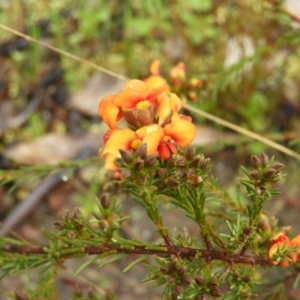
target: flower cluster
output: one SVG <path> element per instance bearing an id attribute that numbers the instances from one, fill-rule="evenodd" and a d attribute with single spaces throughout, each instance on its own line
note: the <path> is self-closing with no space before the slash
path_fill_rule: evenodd
<path id="1" fill-rule="evenodd" d="M 276 265 L 280 263 L 280 265 L 284 267 L 288 266 L 291 262 L 296 263 L 297 261 L 297 254 L 300 253 L 300 235 L 297 236 L 290 240 L 285 234 L 281 232 L 281 233 L 277 234 L 271 241 L 272 244 L 269 250 L 269 257 L 273 260 L 273 264 Z"/>
<path id="2" fill-rule="evenodd" d="M 147 144 L 147 155 L 152 154 L 156 154 L 163 159 L 169 159 L 171 155 L 177 153 L 177 146 L 185 147 L 189 145 L 195 137 L 196 129 L 192 122 L 191 117 L 179 114 L 178 112 L 181 108 L 181 101 L 177 95 L 170 92 L 169 88 L 165 79 L 153 71 L 153 75 L 142 81 L 134 79 L 127 82 L 122 90 L 118 94 L 107 96 L 100 102 L 98 111 L 104 122 L 108 125 L 109 129 L 104 136 L 105 147 L 101 151 L 101 156 L 106 155 L 106 169 L 115 170 L 114 160 L 119 154 L 119 149 L 128 150 L 135 150 L 142 144 Z M 125 120 L 126 128 L 117 125 L 122 124 L 121 119 Z"/>

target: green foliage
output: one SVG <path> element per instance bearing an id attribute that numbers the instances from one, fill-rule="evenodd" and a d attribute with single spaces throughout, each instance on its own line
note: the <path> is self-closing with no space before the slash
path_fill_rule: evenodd
<path id="1" fill-rule="evenodd" d="M 147 259 L 149 255 L 154 255 L 156 264 L 145 263 L 150 275 L 144 281 L 152 281 L 154 286 L 163 286 L 162 299 L 171 299 L 179 297 L 183 299 L 196 299 L 205 295 L 210 298 L 223 297 L 230 300 L 233 294 L 240 299 L 250 299 L 255 296 L 259 282 L 254 281 L 260 265 L 273 265 L 268 256 L 269 236 L 264 234 L 260 223 L 262 219 L 261 213 L 267 200 L 278 192 L 272 189 L 274 183 L 281 179 L 280 171 L 284 166 L 279 163 L 274 163 L 274 159 L 269 160 L 266 155 L 252 156 L 253 171 L 243 170 L 248 178 L 240 180 L 247 190 L 247 197 L 250 201 L 242 216 L 239 207 L 225 192 L 218 193 L 216 197 L 211 197 L 219 187 L 215 179 L 210 180 L 206 173 L 210 169 L 209 160 L 189 147 L 173 156 L 167 161 L 162 160 L 153 155 L 146 156 L 146 145 L 142 144 L 135 152 L 124 150 L 120 151 L 121 157 L 116 161 L 122 178 L 122 188 L 139 204 L 144 208 L 161 237 L 161 241 L 157 244 L 125 238 L 121 234 L 123 223 L 128 217 L 122 215 L 122 207 L 117 205 L 116 198 L 110 196 L 113 186 L 97 200 L 98 212 L 93 212 L 94 219 L 86 220 L 78 208 L 72 213 L 67 212 L 62 220 L 52 223 L 59 232 L 44 231 L 49 243 L 45 246 L 33 246 L 14 239 L 0 239 L 1 269 L 1 277 L 24 270 L 40 267 L 40 273 L 47 274 L 60 271 L 66 259 L 94 255 L 78 268 L 73 274 L 77 275 L 92 264 L 97 263 L 100 268 L 135 253 L 141 255 L 123 269 L 126 272 Z M 159 208 L 161 196 L 167 196 L 175 208 L 182 210 L 199 228 L 199 236 L 190 236 L 189 232 L 177 233 L 172 237 L 165 225 Z M 229 233 L 219 233 L 220 227 L 210 222 L 214 201 L 232 210 L 232 219 L 228 222 L 228 215 L 219 216 L 219 220 L 228 225 Z M 294 246 L 275 252 L 272 258 L 273 262 L 292 261 L 289 256 L 297 250 Z M 227 282 L 230 287 L 225 289 Z"/>
<path id="2" fill-rule="evenodd" d="M 283 165 L 267 159 L 266 155 L 252 157 L 252 170 L 242 168 L 246 177 L 240 180 L 241 185 L 231 193 L 220 187 L 216 179 L 208 175 L 210 160 L 190 148 L 180 151 L 167 162 L 145 154 L 145 148 L 136 153 L 122 152 L 118 164 L 123 180 L 107 183 L 96 181 L 90 182 L 84 193 L 76 198 L 80 200 L 80 208 L 53 223 L 55 231 L 45 230 L 46 245 L 33 245 L 17 239 L 0 238 L 0 278 L 36 268 L 42 274 L 40 283 L 13 298 L 51 299 L 58 298 L 53 287 L 55 278 L 65 267 L 64 263 L 67 259 L 88 257 L 73 273 L 78 276 L 95 263 L 100 267 L 135 256 L 133 261 L 127 261 L 123 270 L 128 273 L 143 262 L 150 274 L 144 281 L 149 281 L 155 286 L 162 286 L 162 299 L 215 299 L 251 299 L 259 295 L 273 299 L 283 298 L 287 284 L 293 278 L 295 287 L 299 281 L 298 262 L 284 270 L 279 263 L 287 261 L 292 264 L 291 254 L 296 251 L 295 246 L 280 249 L 270 258 L 267 254 L 277 233 L 288 234 L 288 230 L 279 226 L 268 214 L 267 204 L 279 193 L 276 183 L 284 177 L 280 172 Z M 154 58 L 161 58 L 163 74 L 179 61 L 185 62 L 191 79 L 201 79 L 201 85 L 191 92 L 188 84 L 177 89 L 181 98 L 204 110 L 260 133 L 277 132 L 276 138 L 299 150 L 297 127 L 297 114 L 282 116 L 282 102 L 291 104 L 296 113 L 299 81 L 299 29 L 293 26 L 292 18 L 273 1 L 239 0 L 233 5 L 223 1 L 118 1 L 93 1 L 87 5 L 86 1 L 65 1 L 27 2 L 20 6 L 13 2 L 0 5 L 0 22 L 25 31 L 35 39 L 43 39 L 59 48 L 131 77 L 142 77 L 148 74 L 148 66 Z M 40 76 L 51 66 L 59 64 L 66 70 L 64 77 L 71 91 L 77 90 L 92 73 L 68 58 L 55 56 L 31 42 L 25 52 L 12 52 L 9 60 L 3 60 L 4 78 L 10 82 L 8 93 L 10 99 L 15 101 L 17 110 L 23 111 L 30 91 L 40 84 Z M 47 176 L 55 174 L 63 176 L 90 165 L 98 167 L 99 157 L 64 162 L 51 166 L 21 167 L 11 170 L 0 170 L 0 184 L 12 191 L 21 186 L 28 186 Z M 134 201 L 143 208 L 160 236 L 154 243 L 129 237 L 124 233 L 127 217 L 119 204 L 121 191 L 129 196 L 125 201 Z M 180 223 L 172 236 L 162 208 L 167 206 L 182 211 L 196 229 L 191 233 Z M 41 113 L 36 112 L 26 126 L 25 138 L 38 138 L 48 130 Z M 233 143 L 242 153 L 245 149 L 256 154 L 265 150 L 262 145 L 238 137 Z M 76 288 L 72 299 L 116 299 L 114 295 L 84 295 Z M 8 144 L 18 138 L 23 128 L 8 131 L 4 141 Z M 54 131 L 67 130 L 63 120 L 58 120 Z M 50 21 L 45 33 L 38 24 L 40 20 Z M 233 50 L 237 51 L 233 60 L 228 59 Z M 269 268 L 274 262 L 279 264 L 276 268 Z M 99 200 L 94 196 L 104 191 Z M 9 39 L 8 35 L 3 32 L 3 37 Z M 89 130 L 89 121 L 84 129 Z M 298 183 L 297 173 L 294 179 Z"/>

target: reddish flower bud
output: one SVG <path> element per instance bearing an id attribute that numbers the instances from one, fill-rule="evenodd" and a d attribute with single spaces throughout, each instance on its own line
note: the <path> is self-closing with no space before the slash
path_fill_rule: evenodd
<path id="1" fill-rule="evenodd" d="M 278 172 L 280 172 L 284 167 L 284 165 L 280 163 L 274 163 L 271 167 L 277 171 Z"/>
<path id="2" fill-rule="evenodd" d="M 256 169 L 257 169 L 261 167 L 262 165 L 261 159 L 259 158 L 257 157 L 259 156 L 253 155 L 251 156 L 252 166 Z"/>
<path id="3" fill-rule="evenodd" d="M 166 266 L 162 266 L 161 268 L 160 266 L 160 271 L 164 274 L 168 274 L 169 272 L 169 268 Z"/>
<path id="4" fill-rule="evenodd" d="M 144 167 L 144 161 L 139 159 L 140 160 L 135 161 L 134 166 L 135 170 L 139 171 L 143 169 Z"/>
<path id="5" fill-rule="evenodd" d="M 276 170 L 272 168 L 268 168 L 263 174 L 264 178 L 267 179 L 271 179 L 277 172 Z"/>
<path id="6" fill-rule="evenodd" d="M 132 151 L 128 150 L 120 149 L 119 152 L 123 161 L 123 162 L 127 163 L 131 163 L 133 159 L 133 155 Z"/>
<path id="7" fill-rule="evenodd" d="M 181 267 L 177 269 L 177 274 L 182 277 L 182 275 L 183 277 L 186 271 L 186 268 L 185 267 Z"/>
<path id="8" fill-rule="evenodd" d="M 154 166 L 157 161 L 157 155 L 155 154 L 150 154 L 152 155 L 148 155 L 144 160 L 144 164 L 145 168 L 150 168 Z"/>
<path id="9" fill-rule="evenodd" d="M 191 147 L 187 147 L 185 150 L 184 155 L 186 159 L 190 161 L 194 158 L 195 154 L 195 149 Z"/>
<path id="10" fill-rule="evenodd" d="M 196 276 L 195 278 L 195 282 L 199 285 L 203 285 L 204 283 L 204 279 L 201 277 L 200 276 Z"/>
<path id="11" fill-rule="evenodd" d="M 223 295 L 220 289 L 217 288 L 212 290 L 211 289 L 210 294 L 211 296 L 216 298 L 220 297 L 224 296 Z"/>
<path id="12" fill-rule="evenodd" d="M 147 155 L 147 145 L 148 144 L 144 143 L 142 144 L 137 148 L 135 152 L 136 156 L 142 158 L 140 159 L 145 159 Z"/>
<path id="13" fill-rule="evenodd" d="M 258 170 L 254 170 L 250 172 L 250 177 L 255 180 L 256 180 L 260 179 L 261 175 L 259 171 Z"/>
<path id="14" fill-rule="evenodd" d="M 267 165 L 269 162 L 269 157 L 264 153 L 262 153 L 260 157 L 261 163 L 263 167 L 267 166 Z"/>
<path id="15" fill-rule="evenodd" d="M 185 167 L 186 166 L 186 162 L 184 158 L 183 157 L 179 158 L 176 162 L 176 165 L 179 167 Z"/>
<path id="16" fill-rule="evenodd" d="M 54 227 L 59 230 L 63 230 L 64 228 L 64 223 L 61 221 L 55 221 L 54 223 L 53 221 L 53 225 L 52 223 L 53 227 Z"/>
<path id="17" fill-rule="evenodd" d="M 184 277 L 182 280 L 182 284 L 185 286 L 189 286 L 191 283 L 192 282 L 190 277 Z"/>
<path id="18" fill-rule="evenodd" d="M 110 207 L 110 203 L 109 196 L 107 193 L 103 193 L 100 198 L 100 201 L 103 208 L 108 209 Z"/>

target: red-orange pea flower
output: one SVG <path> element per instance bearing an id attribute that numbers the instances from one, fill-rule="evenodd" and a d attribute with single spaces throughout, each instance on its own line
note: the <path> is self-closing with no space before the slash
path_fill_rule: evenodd
<path id="1" fill-rule="evenodd" d="M 166 125 L 163 129 L 163 134 L 161 135 L 157 134 L 154 138 L 152 135 L 152 142 L 154 148 L 157 144 L 157 151 L 159 156 L 164 159 L 168 159 L 173 154 L 177 153 L 177 145 L 184 147 L 190 144 L 194 138 L 196 133 L 196 129 L 194 125 L 190 122 L 179 118 L 171 123 Z M 150 136 L 146 135 L 144 139 L 148 146 Z"/>
<path id="2" fill-rule="evenodd" d="M 161 86 L 154 88 L 149 88 L 145 82 L 138 80 L 129 80 L 126 84 L 121 92 L 117 94 L 114 100 L 114 104 L 122 108 L 137 108 L 140 102 L 149 101 L 155 107 L 155 101 L 157 97 L 167 89 L 167 85 L 165 84 Z"/>
<path id="3" fill-rule="evenodd" d="M 297 262 L 297 253 L 300 252 L 300 235 L 297 236 L 291 240 L 284 234 L 283 235 L 282 233 L 277 236 L 271 240 L 272 244 L 272 245 L 269 250 L 269 255 L 270 259 L 272 259 L 274 254 L 279 251 L 282 250 L 286 250 L 292 247 L 296 246 L 299 250 L 290 253 L 290 259 L 291 259 L 293 263 Z M 287 267 L 290 263 L 288 259 L 282 259 L 279 263 L 279 261 L 273 261 L 274 266 L 275 265 L 279 264 L 283 267 Z"/>
<path id="4" fill-rule="evenodd" d="M 135 150 L 143 143 L 147 143 L 147 155 L 152 154 L 157 152 L 157 148 L 159 142 L 163 136 L 163 130 L 160 126 L 156 124 L 151 124 L 153 125 L 143 127 L 136 131 L 133 131 L 129 129 L 115 130 L 111 135 L 107 141 L 103 150 L 100 156 L 106 155 L 105 167 L 110 170 L 114 170 L 115 166 L 113 162 L 119 154 L 119 149 L 130 150 Z M 147 141 L 144 140 L 147 135 Z"/>

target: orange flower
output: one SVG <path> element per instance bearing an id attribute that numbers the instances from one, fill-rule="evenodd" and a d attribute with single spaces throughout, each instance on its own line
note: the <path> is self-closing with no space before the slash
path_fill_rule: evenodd
<path id="1" fill-rule="evenodd" d="M 190 122 L 182 119 L 179 119 L 167 125 L 163 128 L 163 135 L 155 135 L 156 140 L 152 139 L 153 147 L 157 144 L 157 150 L 158 154 L 161 158 L 166 159 L 170 158 L 171 154 L 177 154 L 177 145 L 184 147 L 190 144 L 194 138 L 196 133 L 196 129 L 194 125 Z M 144 141 L 148 144 L 149 136 L 145 136 Z"/>
<path id="2" fill-rule="evenodd" d="M 113 162 L 119 155 L 119 149 L 130 150 L 135 150 L 143 143 L 147 143 L 147 155 L 151 154 L 156 153 L 159 142 L 163 136 L 163 131 L 161 127 L 156 124 L 152 125 L 143 127 L 136 131 L 133 131 L 129 129 L 116 130 L 112 132 L 106 143 L 101 155 L 102 156 L 106 155 L 105 167 L 110 170 L 115 170 L 116 168 Z M 147 135 L 147 141 L 144 140 Z"/>
<path id="3" fill-rule="evenodd" d="M 271 240 L 272 244 L 272 245 L 269 250 L 269 258 L 273 259 L 273 256 L 276 252 L 286 250 L 292 247 L 296 246 L 299 250 L 290 253 L 290 257 L 293 263 L 297 262 L 297 253 L 300 252 L 300 235 L 297 236 L 291 240 L 284 234 L 283 233 L 279 233 L 276 237 Z M 273 261 L 273 264 L 276 265 L 280 263 L 281 266 L 284 267 L 288 266 L 290 263 L 288 259 L 283 258 L 280 262 L 278 261 Z"/>
<path id="4" fill-rule="evenodd" d="M 155 106 L 155 101 L 157 97 L 167 89 L 167 85 L 165 84 L 155 88 L 149 88 L 145 82 L 138 80 L 131 80 L 127 82 L 122 91 L 118 94 L 116 96 L 114 100 L 114 104 L 122 108 L 139 108 L 139 105 L 145 105 L 139 103 L 146 101 L 150 102 L 152 106 Z"/>

